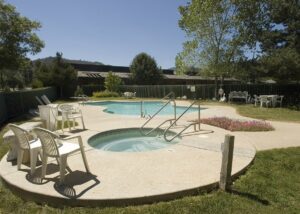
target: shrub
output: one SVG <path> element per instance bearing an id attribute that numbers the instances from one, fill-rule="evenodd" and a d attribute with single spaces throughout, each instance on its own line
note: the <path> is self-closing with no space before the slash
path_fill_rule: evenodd
<path id="1" fill-rule="evenodd" d="M 44 86 L 42 81 L 38 80 L 39 79 L 34 79 L 32 82 L 32 88 L 42 88 Z"/>
<path id="2" fill-rule="evenodd" d="M 118 92 L 122 83 L 122 79 L 118 76 L 114 74 L 110 71 L 108 74 L 108 75 L 105 79 L 104 86 L 105 84 L 105 88 L 107 91 L 114 92 Z"/>
<path id="3" fill-rule="evenodd" d="M 99 98 L 104 97 L 119 97 L 119 94 L 117 92 L 103 91 L 99 91 L 97 92 L 93 92 L 93 97 Z"/>
<path id="4" fill-rule="evenodd" d="M 200 119 L 201 122 L 202 123 L 218 127 L 228 130 L 233 131 L 271 131 L 275 129 L 271 126 L 271 124 L 264 121 L 260 121 L 254 120 L 248 121 L 232 119 L 225 117 L 215 117 L 211 118 Z"/>

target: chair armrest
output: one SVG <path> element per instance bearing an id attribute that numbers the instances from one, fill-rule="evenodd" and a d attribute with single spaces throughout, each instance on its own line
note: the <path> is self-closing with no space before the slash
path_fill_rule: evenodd
<path id="1" fill-rule="evenodd" d="M 63 141 L 67 141 L 75 139 L 77 139 L 80 146 L 81 147 L 83 147 L 83 143 L 82 138 L 80 135 L 75 135 L 77 136 L 72 136 L 64 138 L 58 138 Z"/>

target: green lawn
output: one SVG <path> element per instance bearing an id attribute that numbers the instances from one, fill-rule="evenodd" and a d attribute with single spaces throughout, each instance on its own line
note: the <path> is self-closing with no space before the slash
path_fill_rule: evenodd
<path id="1" fill-rule="evenodd" d="M 265 108 L 255 107 L 252 105 L 234 105 L 237 110 L 237 112 L 241 115 L 254 118 L 267 120 L 282 121 L 296 122 L 300 122 L 300 111 L 292 110 L 285 108 Z"/>
<path id="2" fill-rule="evenodd" d="M 224 103 L 208 101 L 199 101 L 204 105 L 227 106 L 234 107 L 237 111 L 237 113 L 243 116 L 248 117 L 259 119 L 268 120 L 278 121 L 293 122 L 300 122 L 300 111 L 293 110 L 286 108 L 264 108 L 256 107 L 252 104 L 240 104 Z"/>

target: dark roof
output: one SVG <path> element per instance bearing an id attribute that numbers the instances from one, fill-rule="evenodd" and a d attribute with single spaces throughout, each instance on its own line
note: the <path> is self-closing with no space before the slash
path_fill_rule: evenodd
<path id="1" fill-rule="evenodd" d="M 130 73 L 130 71 L 129 67 L 123 66 L 102 65 L 87 64 L 77 63 L 70 63 L 76 70 L 83 71 L 103 72 L 107 72 L 111 71 L 115 73 L 115 72 L 122 73 Z M 174 70 L 168 69 L 162 69 L 164 75 L 165 74 L 174 74 Z"/>
<path id="2" fill-rule="evenodd" d="M 214 80 L 214 78 L 209 77 L 197 76 L 179 75 L 173 75 L 165 74 L 164 77 L 166 79 L 173 79 L 182 80 Z M 108 72 L 90 71 L 78 71 L 78 77 L 82 77 L 89 78 L 87 77 L 94 78 L 105 78 L 108 74 Z M 113 73 L 123 79 L 129 79 L 130 77 L 130 73 L 117 72 L 113 72 Z M 235 80 L 237 79 L 231 78 L 225 78 L 225 80 Z"/>

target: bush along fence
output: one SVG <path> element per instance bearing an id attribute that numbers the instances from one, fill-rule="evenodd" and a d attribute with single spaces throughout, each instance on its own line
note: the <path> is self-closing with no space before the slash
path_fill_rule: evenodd
<path id="1" fill-rule="evenodd" d="M 4 123 L 6 120 L 23 114 L 26 113 L 31 109 L 37 108 L 38 104 L 37 100 L 36 100 L 35 96 L 42 97 L 40 96 L 45 95 L 52 101 L 57 99 L 57 88 L 55 87 L 46 87 L 48 88 L 43 88 L 30 90 L 26 90 L 10 92 L 0 92 L 0 124 Z"/>
<path id="2" fill-rule="evenodd" d="M 149 98 L 161 98 L 168 94 L 169 92 L 173 91 L 177 97 L 181 97 L 185 96 L 189 99 L 212 99 L 215 95 L 215 84 L 206 84 L 204 85 L 125 85 L 121 86 L 121 92 L 129 91 L 130 92 L 136 92 L 136 97 Z M 225 85 L 222 87 L 227 97 L 231 91 L 247 91 L 252 97 L 255 95 L 268 95 L 273 94 L 284 95 L 284 104 L 295 105 L 300 105 L 300 84 L 283 84 L 285 85 L 277 84 L 234 84 L 230 85 Z M 104 85 L 82 85 L 81 87 L 86 95 L 91 96 L 94 91 L 99 91 L 104 90 Z"/>

